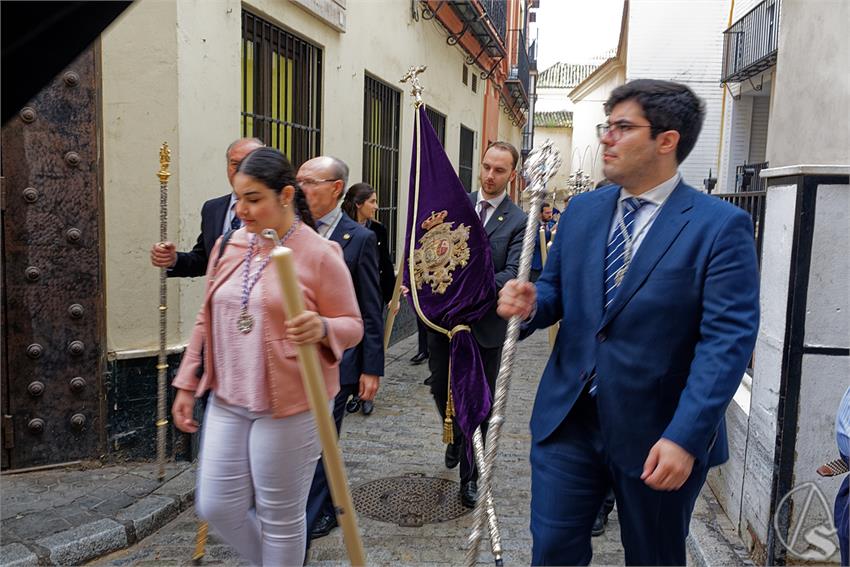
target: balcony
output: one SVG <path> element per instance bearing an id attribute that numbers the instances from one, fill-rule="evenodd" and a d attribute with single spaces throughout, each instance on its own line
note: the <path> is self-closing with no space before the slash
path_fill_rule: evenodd
<path id="1" fill-rule="evenodd" d="M 780 0 L 764 0 L 725 31 L 724 36 L 723 66 L 721 83 L 740 82 L 752 77 L 773 66 L 776 62 L 778 49 Z"/>
<path id="2" fill-rule="evenodd" d="M 525 110 L 529 109 L 530 63 L 523 30 L 511 30 L 512 35 L 516 36 L 516 60 L 515 64 L 511 66 L 508 77 L 505 82 L 505 88 L 503 91 L 504 104 L 512 110 L 516 109 Z"/>
<path id="3" fill-rule="evenodd" d="M 450 45 L 458 45 L 467 53 L 466 64 L 475 65 L 482 69 L 481 78 L 486 79 L 490 78 L 506 55 L 506 37 L 507 17 L 505 0 L 421 0 L 424 19 L 437 19 L 449 34 L 446 41 Z"/>

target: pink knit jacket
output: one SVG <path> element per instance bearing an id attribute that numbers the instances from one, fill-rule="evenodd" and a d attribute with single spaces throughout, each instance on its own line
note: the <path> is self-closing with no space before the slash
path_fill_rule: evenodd
<path id="1" fill-rule="evenodd" d="M 356 345 L 362 338 L 363 326 L 351 278 L 338 244 L 324 239 L 303 223 L 284 244 L 292 249 L 299 282 L 307 310 L 314 311 L 326 319 L 328 347 L 317 345 L 328 398 L 332 399 L 339 390 L 338 364 L 345 350 Z M 243 260 L 249 244 L 247 231 L 243 228 L 234 233 L 216 266 L 220 240 L 216 244 L 209 259 L 205 298 L 173 385 L 178 388 L 193 391 L 198 398 L 208 389 L 216 390 L 212 325 L 226 324 L 235 326 L 235 321 L 220 322 L 212 320 L 212 295 L 226 278 L 240 277 Z M 260 298 L 265 314 L 261 328 L 254 329 L 252 333 L 260 333 L 265 346 L 265 372 L 271 398 L 272 413 L 276 417 L 283 417 L 306 411 L 309 407 L 296 358 L 296 347 L 285 339 L 284 323 L 287 319 L 277 273 L 273 266 L 268 266 L 262 276 L 268 284 Z M 202 349 L 204 360 L 204 372 L 200 380 L 196 375 L 201 363 Z"/>

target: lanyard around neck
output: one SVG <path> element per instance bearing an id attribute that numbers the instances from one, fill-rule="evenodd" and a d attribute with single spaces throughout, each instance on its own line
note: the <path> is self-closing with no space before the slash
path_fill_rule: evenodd
<path id="1" fill-rule="evenodd" d="M 657 205 L 656 208 L 637 233 L 630 235 L 625 224 L 624 217 L 622 211 L 622 202 L 618 202 L 617 213 L 616 217 L 618 228 L 624 240 L 624 272 L 626 268 L 627 270 L 633 256 L 633 250 L 634 244 L 653 222 L 655 218 L 661 209 L 662 205 Z M 637 215 L 638 209 L 634 211 L 635 218 L 633 224 L 637 219 Z"/>

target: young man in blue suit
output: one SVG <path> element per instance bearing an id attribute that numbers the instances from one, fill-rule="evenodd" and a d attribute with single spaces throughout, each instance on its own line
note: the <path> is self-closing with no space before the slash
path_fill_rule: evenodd
<path id="1" fill-rule="evenodd" d="M 358 396 L 362 400 L 373 401 L 384 371 L 383 328 L 383 303 L 379 278 L 377 238 L 374 232 L 356 222 L 343 212 L 340 206 L 348 181 L 348 166 L 340 160 L 327 156 L 321 156 L 307 161 L 299 168 L 296 178 L 304 193 L 320 235 L 339 244 L 352 278 L 364 327 L 364 337 L 360 344 L 346 351 L 340 363 L 340 391 L 334 399 L 333 413 L 338 433 L 344 416 L 346 403 L 351 396 Z M 319 460 L 307 504 L 307 517 L 308 535 L 310 539 L 325 536 L 338 525 L 323 465 Z"/>
<path id="2" fill-rule="evenodd" d="M 531 419 L 532 508 L 533 565 L 587 565 L 591 559 L 591 528 L 609 486 L 615 491 L 626 565 L 685 565 L 685 541 L 694 504 L 709 468 L 728 459 L 724 413 L 741 380 L 754 346 L 759 321 L 758 270 L 751 219 L 743 210 L 691 188 L 683 182 L 677 168 L 695 145 L 704 117 L 703 104 L 687 86 L 666 81 L 636 80 L 615 89 L 605 105 L 608 122 L 598 126 L 606 176 L 614 185 L 574 197 L 562 216 L 547 263 L 536 285 L 510 281 L 500 293 L 499 312 L 502 317 L 521 316 L 529 332 L 562 321 L 557 341 L 541 380 Z"/>
<path id="3" fill-rule="evenodd" d="M 156 267 L 168 268 L 166 275 L 170 277 L 197 277 L 205 275 L 210 252 L 219 236 L 232 229 L 239 228 L 240 222 L 235 213 L 235 195 L 231 190 L 230 194 L 205 201 L 201 211 L 201 232 L 193 249 L 188 252 L 178 252 L 174 243 L 168 242 L 154 244 L 151 249 L 151 263 Z M 232 187 L 234 177 L 242 160 L 253 150 L 264 146 L 263 142 L 257 138 L 240 138 L 231 143 L 226 151 L 228 181 Z"/>

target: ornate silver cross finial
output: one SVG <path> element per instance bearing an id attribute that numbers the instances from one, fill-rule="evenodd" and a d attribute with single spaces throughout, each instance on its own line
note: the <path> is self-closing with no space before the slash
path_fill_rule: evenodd
<path id="1" fill-rule="evenodd" d="M 553 189 L 547 190 L 547 182 L 557 171 L 561 164 L 561 158 L 560 153 L 551 140 L 547 138 L 542 145 L 537 148 L 533 149 L 526 159 L 523 174 L 528 184 L 524 192 L 529 192 L 554 193 Z"/>
<path id="2" fill-rule="evenodd" d="M 421 65 L 417 67 L 411 66 L 406 73 L 400 80 L 401 83 L 411 82 L 411 93 L 414 98 L 415 106 L 420 106 L 423 102 L 421 95 L 422 91 L 424 90 L 422 86 L 419 82 L 418 76 L 423 73 L 427 69 L 427 65 Z"/>

